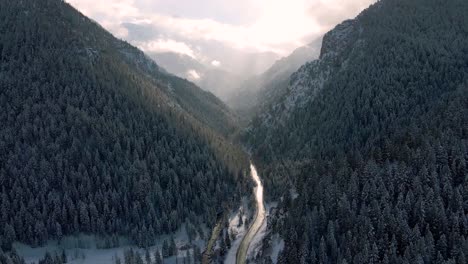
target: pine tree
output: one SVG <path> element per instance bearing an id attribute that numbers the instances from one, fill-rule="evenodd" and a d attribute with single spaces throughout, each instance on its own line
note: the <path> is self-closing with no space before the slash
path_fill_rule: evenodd
<path id="1" fill-rule="evenodd" d="M 178 250 L 174 237 L 172 237 L 171 240 L 169 247 L 170 255 L 173 256 L 177 256 L 178 254 Z"/>
<path id="2" fill-rule="evenodd" d="M 163 262 L 162 257 L 159 250 L 157 248 L 154 254 L 155 264 L 162 264 Z"/>
<path id="3" fill-rule="evenodd" d="M 16 240 L 16 233 L 13 226 L 7 224 L 4 226 L 3 237 L 3 244 L 2 248 L 7 251 L 11 250 L 12 247 L 12 243 Z"/>
<path id="4" fill-rule="evenodd" d="M 151 264 L 152 262 L 151 263 L 151 258 L 149 250 L 146 248 L 145 251 L 145 259 L 147 264 Z"/>
<path id="5" fill-rule="evenodd" d="M 162 255 L 165 259 L 166 258 L 172 255 L 172 253 L 171 248 L 170 248 L 168 243 L 167 240 L 164 240 L 163 242 L 162 251 Z"/>

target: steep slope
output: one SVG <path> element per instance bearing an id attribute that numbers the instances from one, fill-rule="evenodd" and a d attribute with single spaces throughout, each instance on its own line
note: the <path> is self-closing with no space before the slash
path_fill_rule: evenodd
<path id="1" fill-rule="evenodd" d="M 151 81 L 153 86 L 161 92 L 161 97 L 165 97 L 166 104 L 183 112 L 224 135 L 230 134 L 236 127 L 236 116 L 230 112 L 226 105 L 212 94 L 203 90 L 187 80 L 173 75 L 169 73 L 164 69 L 159 66 L 141 51 L 125 42 L 115 39 L 112 36 L 105 45 L 107 49 L 111 48 L 117 53 L 116 55 L 121 57 L 132 69 L 137 70 Z M 103 31 L 101 32 L 96 32 L 96 34 L 109 34 Z M 88 45 L 94 45 L 91 43 L 85 43 Z M 81 33 L 86 35 L 86 32 Z"/>
<path id="2" fill-rule="evenodd" d="M 346 67 L 347 63 L 347 54 L 353 49 L 353 45 L 359 46 L 363 43 L 357 40 L 357 26 L 355 20 L 348 20 L 339 25 L 333 30 L 324 36 L 320 57 L 316 60 L 309 62 L 302 66 L 295 72 L 291 74 L 287 82 L 280 82 L 277 90 L 283 91 L 265 102 L 259 113 L 253 120 L 251 126 L 247 128 L 247 135 L 248 145 L 256 146 L 259 149 L 264 146 L 269 148 L 270 140 L 275 140 L 270 137 L 276 137 L 275 132 L 279 133 L 287 130 L 288 123 L 293 117 L 293 112 L 303 108 L 308 102 L 313 102 L 317 95 L 322 89 L 326 82 L 333 78 L 332 73 Z M 274 151 L 282 153 L 283 148 L 289 148 L 290 140 L 295 140 L 292 134 L 288 140 L 284 141 L 285 145 L 275 145 Z M 269 149 L 261 149 L 261 151 L 269 154 L 273 150 Z"/>
<path id="3" fill-rule="evenodd" d="M 251 78 L 241 83 L 238 89 L 234 90 L 232 94 L 229 98 L 228 104 L 239 113 L 242 118 L 247 121 L 257 113 L 263 111 L 270 103 L 275 101 L 285 93 L 284 87 L 286 87 L 291 75 L 295 72 L 304 64 L 310 61 L 317 59 L 320 51 L 321 39 L 299 48 L 289 55 L 275 62 L 267 71 L 260 75 Z"/>
<path id="4" fill-rule="evenodd" d="M 285 247 L 278 263 L 466 263 L 468 232 L 467 224 L 468 180 L 468 18 L 468 2 L 459 0 L 381 0 L 353 20 L 344 22 L 325 36 L 320 59 L 304 66 L 294 74 L 286 95 L 272 104 L 269 110 L 257 116 L 245 136 L 262 166 L 262 175 L 266 176 L 265 191 L 283 199 L 277 215 L 278 220 L 271 225 L 273 232 L 279 232 L 285 240 Z M 289 195 L 291 187 L 297 192 L 298 197 Z"/>
<path id="5" fill-rule="evenodd" d="M 8 250 L 13 240 L 38 245 L 50 239 L 83 232 L 107 236 L 121 235 L 130 236 L 140 247 L 152 244 L 156 235 L 173 232 L 184 222 L 189 222 L 189 232 L 195 232 L 193 226 L 202 223 L 212 225 L 216 220 L 217 211 L 235 200 L 244 181 L 238 172 L 246 162 L 240 151 L 225 141 L 215 130 L 226 134 L 235 128 L 232 115 L 218 99 L 185 80 L 169 75 L 140 51 L 117 39 L 61 0 L 21 1 L 0 1 L 0 153 L 0 240 L 2 248 Z"/>

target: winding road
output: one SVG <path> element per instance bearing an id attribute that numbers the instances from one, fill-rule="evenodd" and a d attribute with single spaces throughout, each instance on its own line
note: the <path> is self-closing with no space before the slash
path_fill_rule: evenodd
<path id="1" fill-rule="evenodd" d="M 253 164 L 250 165 L 251 171 L 251 175 L 254 181 L 256 182 L 257 186 L 255 189 L 255 194 L 257 205 L 257 209 L 255 218 L 253 223 L 250 227 L 247 233 L 242 240 L 237 252 L 236 257 L 236 264 L 245 264 L 248 250 L 251 243 L 253 239 L 260 229 L 265 219 L 266 212 L 265 209 L 263 197 L 263 186 L 255 168 Z"/>

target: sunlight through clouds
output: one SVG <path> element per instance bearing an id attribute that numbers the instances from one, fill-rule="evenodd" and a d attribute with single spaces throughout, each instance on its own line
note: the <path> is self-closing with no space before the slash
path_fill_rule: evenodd
<path id="1" fill-rule="evenodd" d="M 147 1 L 143 0 L 69 0 L 69 2 L 85 14 L 95 19 L 118 36 L 126 38 L 126 30 L 122 27 L 123 23 L 143 21 L 153 25 L 158 29 L 188 40 L 209 40 L 218 41 L 235 48 L 256 51 L 271 51 L 284 55 L 311 40 L 313 36 L 319 36 L 334 25 L 345 19 L 354 17 L 364 8 L 373 2 L 373 0 L 294 0 L 289 1 L 279 0 L 259 0 L 223 1 L 225 8 L 236 9 L 232 7 L 236 5 L 238 10 L 255 10 L 257 16 L 249 19 L 249 24 L 236 24 L 224 22 L 222 17 L 216 20 L 209 16 L 205 18 L 196 17 L 197 9 L 199 13 L 205 13 L 210 4 L 215 5 L 212 0 L 189 1 L 177 1 L 177 4 L 171 4 L 172 0 Z M 189 6 L 191 16 L 196 18 L 178 16 L 176 9 L 172 13 L 157 13 L 158 6 L 164 7 L 163 10 L 180 8 L 185 5 Z M 237 16 L 242 17 L 244 13 L 239 11 Z M 215 4 L 218 9 L 224 5 Z M 244 21 L 240 17 L 238 21 Z M 223 13 L 222 9 L 219 13 Z"/>
<path id="2" fill-rule="evenodd" d="M 256 54 L 265 60 L 254 59 L 260 65 L 255 72 L 261 72 L 273 61 L 282 56 L 286 56 L 295 49 L 317 40 L 327 31 L 343 20 L 355 17 L 363 9 L 375 1 L 373 0 L 249 0 L 226 1 L 212 0 L 155 0 L 66 0 L 71 4 L 85 14 L 95 20 L 118 37 L 124 39 L 149 53 L 172 52 L 185 55 L 214 67 L 243 68 L 236 61 L 246 61 L 250 54 Z M 211 61 L 219 60 L 221 56 L 225 57 L 222 65 Z"/>

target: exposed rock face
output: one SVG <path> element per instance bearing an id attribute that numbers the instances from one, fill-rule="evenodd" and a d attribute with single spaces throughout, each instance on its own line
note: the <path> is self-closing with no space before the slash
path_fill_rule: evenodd
<path id="1" fill-rule="evenodd" d="M 341 70 L 347 67 L 347 61 L 353 52 L 358 52 L 364 41 L 360 39 L 360 30 L 357 20 L 347 20 L 337 26 L 325 35 L 322 42 L 322 46 L 319 59 L 307 63 L 301 67 L 289 77 L 289 81 L 282 87 L 277 87 L 265 92 L 264 96 L 265 100 L 258 115 L 254 119 L 250 126 L 246 129 L 246 133 L 250 135 L 247 140 L 249 144 L 256 145 L 261 144 L 267 144 L 270 135 L 275 134 L 266 132 L 278 129 L 283 129 L 288 119 L 292 116 L 294 112 L 300 111 L 308 103 L 314 100 L 327 81 L 335 74 L 339 74 Z"/>
<path id="2" fill-rule="evenodd" d="M 323 39 L 320 57 L 320 59 L 324 59 L 327 57 L 336 57 L 336 55 L 340 54 L 348 48 L 355 42 L 359 35 L 357 24 L 355 20 L 346 20 L 337 26 L 331 31 L 326 34 Z"/>
<path id="3" fill-rule="evenodd" d="M 305 108 L 308 104 L 312 103 L 328 81 L 339 74 L 348 67 L 349 57 L 362 55 L 364 42 L 361 36 L 362 31 L 359 24 L 358 19 L 345 21 L 326 34 L 323 39 L 320 55 L 318 59 L 307 63 L 301 67 L 289 77 L 289 80 L 280 86 L 265 92 L 264 96 L 265 100 L 259 109 L 257 116 L 252 121 L 245 131 L 244 136 L 246 144 L 254 148 L 264 151 L 269 148 L 276 132 L 286 129 L 290 126 L 292 119 L 297 119 L 298 116 L 307 116 Z M 297 120 L 293 122 L 300 125 L 301 121 Z M 287 140 L 295 141 L 294 137 Z"/>
<path id="4" fill-rule="evenodd" d="M 313 42 L 297 49 L 288 56 L 276 61 L 273 66 L 261 75 L 255 77 L 247 80 L 238 88 L 236 92 L 232 94 L 228 103 L 231 107 L 244 115 L 246 120 L 250 120 L 255 114 L 263 111 L 265 107 L 269 106 L 273 102 L 277 101 L 286 91 L 290 76 L 304 64 L 317 59 L 320 53 L 320 47 L 322 39 L 320 38 Z"/>
<path id="5" fill-rule="evenodd" d="M 346 60 L 350 52 L 359 42 L 359 31 L 355 20 L 347 20 L 337 26 L 331 31 L 324 36 L 322 44 L 321 53 L 319 59 L 308 63 L 302 67 L 290 77 L 290 82 L 288 88 L 288 94 L 284 100 L 286 109 L 286 115 L 290 112 L 293 107 L 301 107 L 306 103 L 314 99 L 317 93 L 321 90 L 333 71 L 335 70 L 339 71 L 341 67 L 346 67 Z"/>

